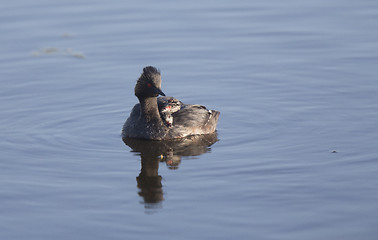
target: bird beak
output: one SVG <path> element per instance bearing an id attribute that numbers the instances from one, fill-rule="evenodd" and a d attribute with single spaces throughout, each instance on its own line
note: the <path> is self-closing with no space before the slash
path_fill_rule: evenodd
<path id="1" fill-rule="evenodd" d="M 160 88 L 156 88 L 155 90 L 157 94 L 161 95 L 162 96 L 166 96 Z"/>

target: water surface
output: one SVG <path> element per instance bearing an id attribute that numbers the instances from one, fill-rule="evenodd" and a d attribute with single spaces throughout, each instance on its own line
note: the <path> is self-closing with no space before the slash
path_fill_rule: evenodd
<path id="1" fill-rule="evenodd" d="M 377 234 L 378 190 L 378 152 L 377 148 L 378 130 L 378 29 L 378 3 L 374 1 L 255 1 L 192 1 L 188 2 L 148 1 L 137 3 L 125 1 L 21 1 L 3 3 L 0 12 L 1 45 L 0 52 L 0 131 L 2 139 L 0 143 L 0 239 L 13 239 L 232 239 L 375 239 Z M 146 65 L 157 66 L 162 72 L 164 92 L 188 103 L 199 103 L 221 112 L 216 140 L 185 145 L 156 145 L 148 151 L 121 140 L 121 128 L 137 98 L 132 94 L 135 81 Z"/>

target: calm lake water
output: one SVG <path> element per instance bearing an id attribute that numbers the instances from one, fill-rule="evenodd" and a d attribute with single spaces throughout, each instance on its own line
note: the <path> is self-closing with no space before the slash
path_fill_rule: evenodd
<path id="1" fill-rule="evenodd" d="M 0 137 L 0 239 L 288 239 L 377 239 L 378 205 L 378 1 L 370 0 L 208 1 L 74 1 L 3 1 L 0 10 Z M 187 103 L 198 103 L 221 112 L 217 134 L 207 139 L 170 145 L 122 141 L 120 129 L 137 100 L 133 93 L 134 85 L 143 68 L 149 65 L 157 66 L 162 72 L 164 92 Z"/>

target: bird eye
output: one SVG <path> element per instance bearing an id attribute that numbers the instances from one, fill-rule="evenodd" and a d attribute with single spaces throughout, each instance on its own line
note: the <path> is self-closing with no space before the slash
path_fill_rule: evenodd
<path id="1" fill-rule="evenodd" d="M 153 86 L 152 85 L 151 83 L 147 83 L 147 87 L 149 88 Z"/>

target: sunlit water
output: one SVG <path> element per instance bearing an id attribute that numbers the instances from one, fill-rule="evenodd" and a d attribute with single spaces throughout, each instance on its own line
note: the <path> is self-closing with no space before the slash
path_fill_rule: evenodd
<path id="1" fill-rule="evenodd" d="M 0 11 L 0 135 L 0 239 L 7 239 L 306 239 L 376 239 L 378 220 L 378 27 L 378 2 L 366 0 L 306 1 L 190 1 L 186 2 L 158 1 L 131 2 L 123 1 L 24 1 L 3 2 Z M 221 112 L 217 136 L 200 144 L 188 143 L 181 145 L 151 145 L 146 151 L 142 143 L 123 142 L 120 135 L 122 126 L 137 99 L 133 94 L 134 84 L 143 67 L 151 64 L 161 69 L 163 80 L 163 91 L 187 103 L 199 103 Z"/>

